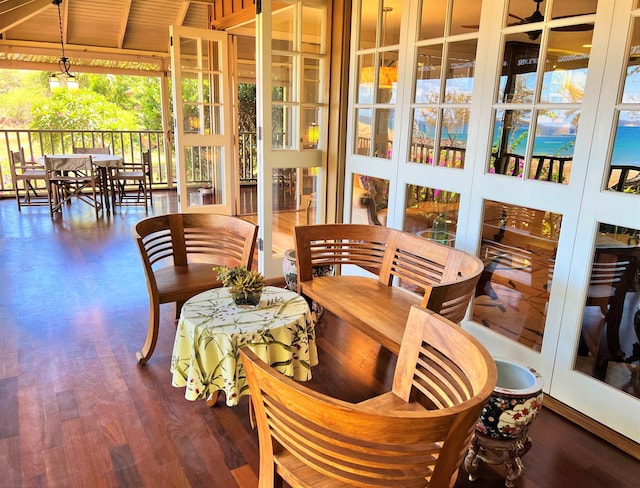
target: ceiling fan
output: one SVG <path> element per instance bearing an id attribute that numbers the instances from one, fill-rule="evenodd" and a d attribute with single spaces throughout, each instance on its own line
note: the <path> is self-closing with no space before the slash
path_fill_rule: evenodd
<path id="1" fill-rule="evenodd" d="M 529 16 L 523 18 L 508 12 L 508 16 L 517 20 L 519 22 L 509 23 L 508 26 L 521 25 L 541 22 L 544 21 L 544 16 L 540 10 L 540 4 L 545 0 L 532 0 L 536 5 L 534 12 Z M 579 24 L 552 28 L 553 31 L 576 32 L 593 30 L 594 26 L 590 23 L 585 24 Z M 530 40 L 537 40 L 540 36 L 542 31 L 538 30 L 527 32 L 527 34 Z M 478 25 L 463 25 L 462 28 L 478 28 Z M 556 17 L 560 19 L 564 17 Z"/>

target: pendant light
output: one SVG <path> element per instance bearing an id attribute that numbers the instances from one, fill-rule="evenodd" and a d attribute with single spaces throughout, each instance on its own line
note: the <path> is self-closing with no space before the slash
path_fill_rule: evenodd
<path id="1" fill-rule="evenodd" d="M 74 89 L 78 87 L 78 83 L 76 77 L 70 72 L 71 64 L 70 60 L 65 56 L 63 32 L 62 19 L 60 6 L 63 0 L 52 0 L 52 4 L 57 6 L 59 25 L 61 52 L 61 56 L 58 62 L 60 73 L 55 74 L 50 77 L 49 81 L 51 89 L 66 85 L 67 88 Z"/>

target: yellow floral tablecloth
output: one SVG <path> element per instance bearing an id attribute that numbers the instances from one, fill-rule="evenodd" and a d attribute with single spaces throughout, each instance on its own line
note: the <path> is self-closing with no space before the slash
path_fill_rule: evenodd
<path id="1" fill-rule="evenodd" d="M 249 393 L 244 369 L 239 358 L 239 349 L 247 345 L 266 362 L 285 375 L 304 381 L 311 379 L 311 367 L 318 363 L 313 323 L 307 302 L 297 293 L 275 287 L 265 287 L 259 305 L 251 307 L 236 306 L 227 288 L 217 288 L 194 296 L 184 304 L 178 324 L 171 363 L 172 385 L 176 387 L 186 387 L 185 398 L 189 400 L 205 399 L 219 390 L 225 391 L 227 406 L 237 405 L 240 397 Z"/>

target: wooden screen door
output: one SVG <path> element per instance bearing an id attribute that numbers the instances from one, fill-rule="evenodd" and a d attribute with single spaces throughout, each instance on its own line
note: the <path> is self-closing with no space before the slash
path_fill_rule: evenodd
<path id="1" fill-rule="evenodd" d="M 170 26 L 171 56 L 177 182 L 179 208 L 181 212 L 202 211 L 231 215 L 233 205 L 232 184 L 233 164 L 233 145 L 231 119 L 231 97 L 228 73 L 227 35 L 223 32 L 176 26 Z"/>

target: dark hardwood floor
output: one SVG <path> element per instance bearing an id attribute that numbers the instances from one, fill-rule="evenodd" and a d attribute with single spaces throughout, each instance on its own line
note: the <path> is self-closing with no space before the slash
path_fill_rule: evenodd
<path id="1" fill-rule="evenodd" d="M 97 221 L 91 208 L 78 202 L 66 208 L 63 216 L 51 221 L 47 207 L 25 208 L 19 215 L 14 200 L 0 200 L 0 459 L 0 487 L 257 487 L 258 447 L 256 431 L 250 429 L 246 396 L 236 408 L 225 407 L 222 397 L 214 408 L 184 399 L 184 390 L 172 387 L 169 366 L 174 335 L 173 305 L 163 305 L 159 342 L 152 358 L 143 368 L 137 365 L 134 354 L 144 341 L 148 315 L 147 293 L 142 267 L 131 233 L 131 226 L 145 215 L 143 209 L 127 208 Z M 534 446 L 524 458 L 526 471 L 517 488 L 619 488 L 640 486 L 640 462 L 546 409 L 530 428 Z M 345 400 L 359 401 L 389 388 L 395 357 L 352 328 L 327 314 L 317 329 L 320 363 L 313 371 L 312 387 Z M 500 467 L 482 466 L 479 479 L 471 484 L 462 471 L 455 487 L 503 487 Z M 173 197 L 158 193 L 154 195 L 154 213 L 162 213 L 175 209 Z"/>

